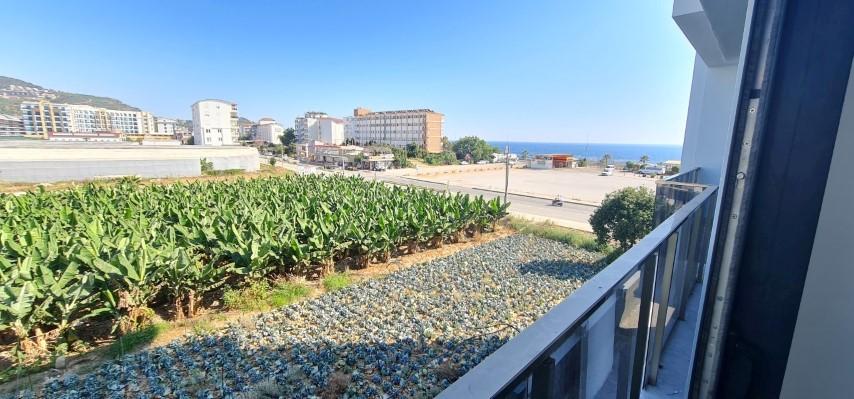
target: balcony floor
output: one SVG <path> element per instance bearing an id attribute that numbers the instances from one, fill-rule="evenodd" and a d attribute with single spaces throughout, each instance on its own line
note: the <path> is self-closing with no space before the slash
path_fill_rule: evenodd
<path id="1" fill-rule="evenodd" d="M 666 344 L 662 355 L 661 368 L 659 372 L 657 386 L 648 385 L 641 393 L 641 399 L 678 398 L 687 397 L 686 385 L 692 354 L 698 314 L 702 285 L 696 284 L 686 307 L 685 320 L 678 320 Z"/>

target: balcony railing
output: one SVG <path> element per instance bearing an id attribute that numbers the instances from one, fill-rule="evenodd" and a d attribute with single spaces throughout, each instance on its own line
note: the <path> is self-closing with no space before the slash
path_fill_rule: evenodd
<path id="1" fill-rule="evenodd" d="M 684 318 L 689 296 L 701 278 L 708 248 L 717 187 L 694 184 L 697 174 L 695 169 L 672 178 L 658 186 L 657 200 L 673 200 L 665 207 L 661 207 L 656 215 L 667 215 L 648 235 L 559 304 L 464 375 L 440 394 L 440 398 L 637 398 L 646 384 L 655 384 L 661 355 L 669 333 L 678 319 Z"/>

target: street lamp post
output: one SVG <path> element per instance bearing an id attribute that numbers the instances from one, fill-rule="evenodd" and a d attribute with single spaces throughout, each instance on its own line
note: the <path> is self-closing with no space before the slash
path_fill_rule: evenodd
<path id="1" fill-rule="evenodd" d="M 508 190 L 509 182 L 509 171 L 510 167 L 509 158 L 509 145 L 505 145 L 505 178 L 504 201 L 505 206 L 507 203 Z"/>

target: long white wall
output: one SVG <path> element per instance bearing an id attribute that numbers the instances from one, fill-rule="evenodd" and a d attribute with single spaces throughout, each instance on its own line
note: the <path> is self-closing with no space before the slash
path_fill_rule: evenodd
<path id="1" fill-rule="evenodd" d="M 687 170 L 697 167 L 701 168 L 700 179 L 704 184 L 721 184 L 721 174 L 725 164 L 731 141 L 734 113 L 737 100 L 737 86 L 738 64 L 713 67 L 707 66 L 701 57 L 695 56 L 694 69 L 682 156 L 682 169 Z"/>

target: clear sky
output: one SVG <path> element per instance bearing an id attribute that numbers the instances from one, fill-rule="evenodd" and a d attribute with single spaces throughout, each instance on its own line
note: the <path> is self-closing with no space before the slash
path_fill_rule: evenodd
<path id="1" fill-rule="evenodd" d="M 291 127 L 295 116 L 311 109 L 345 117 L 358 105 L 376 110 L 431 108 L 446 115 L 446 136 L 478 135 L 487 139 L 552 142 L 646 143 L 682 144 L 694 52 L 671 18 L 671 0 L 423 1 L 3 1 L 0 8 L 7 34 L 0 63 L 0 73 L 59 90 L 114 97 L 160 116 L 191 119 L 190 104 L 201 98 L 219 98 L 238 102 L 241 115 L 254 120 L 268 115 Z"/>

